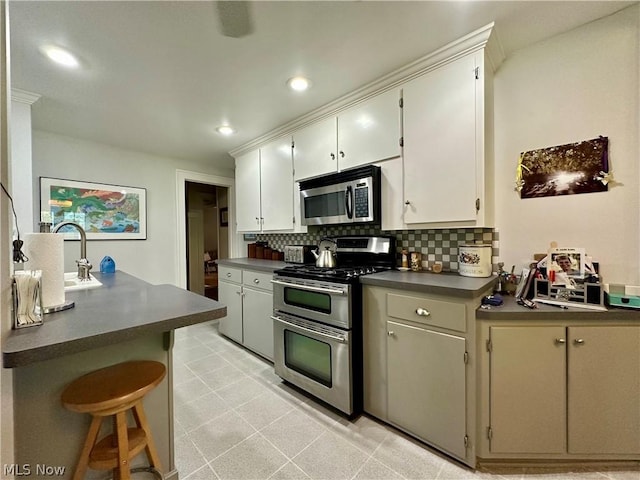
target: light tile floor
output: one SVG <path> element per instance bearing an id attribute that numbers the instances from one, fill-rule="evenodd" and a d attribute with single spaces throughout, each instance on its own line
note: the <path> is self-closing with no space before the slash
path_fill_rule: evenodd
<path id="1" fill-rule="evenodd" d="M 351 421 L 317 403 L 305 395 L 285 384 L 275 375 L 271 364 L 218 334 L 216 321 L 176 330 L 174 353 L 175 447 L 176 463 L 181 479 L 196 480 L 222 479 L 257 480 L 349 479 L 358 480 L 380 479 L 451 480 L 483 479 L 502 480 L 640 480 L 640 470 L 610 470 L 598 471 L 577 468 L 572 471 L 535 468 L 515 468 L 475 472 L 427 447 L 393 428 L 365 415 Z"/>

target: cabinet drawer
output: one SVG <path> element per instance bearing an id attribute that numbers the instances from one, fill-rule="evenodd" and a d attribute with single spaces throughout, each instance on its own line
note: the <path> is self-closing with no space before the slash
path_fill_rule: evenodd
<path id="1" fill-rule="evenodd" d="M 244 285 L 269 291 L 273 291 L 273 287 L 271 281 L 273 274 L 269 273 L 256 272 L 244 270 L 243 275 L 243 283 Z"/>
<path id="2" fill-rule="evenodd" d="M 449 302 L 414 296 L 391 294 L 387 294 L 387 315 L 391 317 L 434 326 L 462 332 L 466 332 L 466 308 L 464 304 Z"/>
<path id="3" fill-rule="evenodd" d="M 219 280 L 222 280 L 237 283 L 242 283 L 242 270 L 240 269 L 232 268 L 224 266 L 219 266 L 218 272 Z"/>

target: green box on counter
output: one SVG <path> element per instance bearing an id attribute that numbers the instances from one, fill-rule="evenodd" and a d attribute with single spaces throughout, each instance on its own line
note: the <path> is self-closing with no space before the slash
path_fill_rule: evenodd
<path id="1" fill-rule="evenodd" d="M 619 284 L 605 284 L 605 298 L 608 305 L 614 307 L 618 307 L 640 309 L 640 286 L 627 286 Z"/>

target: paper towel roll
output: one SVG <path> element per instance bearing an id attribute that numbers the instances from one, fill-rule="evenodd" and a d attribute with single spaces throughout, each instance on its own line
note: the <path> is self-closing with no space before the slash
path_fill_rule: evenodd
<path id="1" fill-rule="evenodd" d="M 25 255 L 30 259 L 24 267 L 30 270 L 42 270 L 42 303 L 45 308 L 50 307 L 57 306 L 65 303 L 64 282 L 64 238 L 62 234 L 46 233 L 31 233 L 25 235 L 24 242 Z"/>

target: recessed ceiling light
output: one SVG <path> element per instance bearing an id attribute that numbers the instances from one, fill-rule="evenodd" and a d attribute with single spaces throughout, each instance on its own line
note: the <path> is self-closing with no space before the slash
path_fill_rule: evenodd
<path id="1" fill-rule="evenodd" d="M 222 135 L 228 136 L 233 134 L 237 131 L 235 129 L 228 125 L 223 125 L 221 126 L 216 128 L 216 131 Z"/>
<path id="2" fill-rule="evenodd" d="M 50 45 L 44 45 L 40 47 L 40 51 L 50 59 L 55 62 L 66 67 L 71 68 L 77 68 L 79 65 L 79 61 L 73 54 L 66 50 L 62 48 L 56 46 Z"/>
<path id="3" fill-rule="evenodd" d="M 306 78 L 301 76 L 297 76 L 289 79 L 287 83 L 290 88 L 295 91 L 304 91 L 308 89 L 310 85 L 310 81 Z"/>

